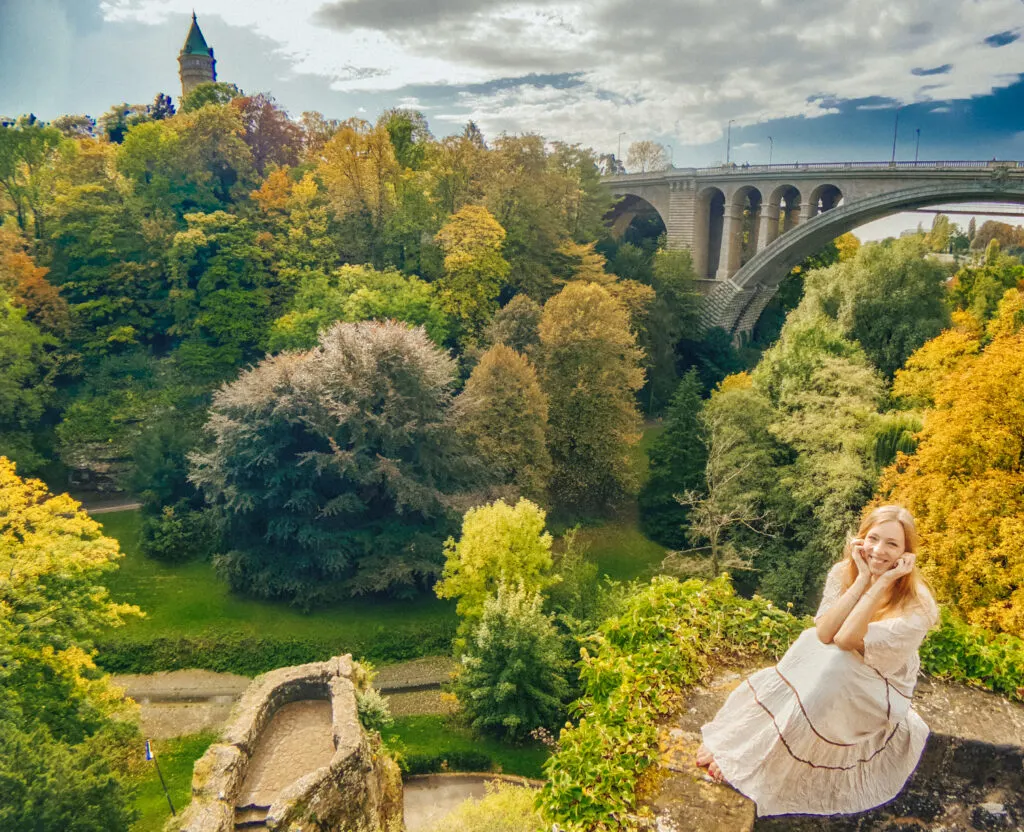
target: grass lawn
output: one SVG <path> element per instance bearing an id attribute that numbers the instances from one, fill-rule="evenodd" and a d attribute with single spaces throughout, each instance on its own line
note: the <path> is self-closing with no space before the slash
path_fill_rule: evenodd
<path id="1" fill-rule="evenodd" d="M 134 637 L 190 635 L 213 631 L 300 638 L 305 636 L 336 639 L 342 651 L 345 644 L 365 641 L 381 628 L 399 624 L 430 623 L 445 619 L 455 620 L 454 604 L 428 596 L 409 601 L 350 600 L 339 606 L 306 614 L 285 604 L 242 598 L 230 593 L 226 583 L 217 577 L 210 562 L 200 561 L 177 565 L 167 565 L 141 555 L 138 544 L 141 515 L 137 510 L 98 515 L 105 533 L 118 540 L 125 555 L 117 572 L 107 577 L 107 585 L 116 600 L 138 604 L 146 613 L 146 618 L 132 621 L 118 633 L 119 637 Z"/>
<path id="2" fill-rule="evenodd" d="M 473 752 L 490 756 L 496 768 L 503 772 L 538 779 L 543 779 L 542 765 L 550 754 L 550 750 L 539 744 L 512 746 L 490 738 L 481 738 L 473 734 L 469 729 L 452 723 L 447 717 L 438 715 L 422 715 L 416 716 L 396 717 L 394 726 L 381 732 L 384 739 L 391 747 L 398 746 L 405 754 L 442 755 L 453 752 Z"/>
<path id="3" fill-rule="evenodd" d="M 163 776 L 176 811 L 180 814 L 190 802 L 193 765 L 216 738 L 213 733 L 200 733 L 167 740 L 155 741 L 154 746 Z M 132 832 L 160 832 L 170 815 L 169 807 L 153 763 L 146 763 L 146 774 L 138 783 L 134 805 L 140 816 L 132 827 Z"/>

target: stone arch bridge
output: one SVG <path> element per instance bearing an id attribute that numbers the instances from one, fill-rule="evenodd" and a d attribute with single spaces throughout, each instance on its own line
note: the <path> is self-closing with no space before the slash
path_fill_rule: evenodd
<path id="1" fill-rule="evenodd" d="M 613 235 L 621 236 L 636 216 L 658 213 L 665 224 L 669 248 L 689 248 L 705 296 L 704 325 L 722 327 L 737 337 L 749 333 L 785 275 L 797 264 L 838 236 L 865 223 L 894 213 L 939 204 L 962 202 L 1024 202 L 1024 162 L 947 162 L 893 163 L 859 162 L 674 169 L 657 172 L 608 176 L 602 180 L 619 199 L 608 216 Z"/>

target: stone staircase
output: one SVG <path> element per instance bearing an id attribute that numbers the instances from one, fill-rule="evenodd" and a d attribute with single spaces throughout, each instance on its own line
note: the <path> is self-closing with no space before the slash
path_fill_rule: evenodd
<path id="1" fill-rule="evenodd" d="M 266 819 L 271 806 L 260 806 L 251 804 L 243 807 L 236 807 L 234 817 L 234 829 L 238 832 L 245 830 L 260 830 L 267 829 Z"/>
<path id="2" fill-rule="evenodd" d="M 993 694 L 959 685 L 922 678 L 915 694 L 915 706 L 932 731 L 918 768 L 897 799 L 869 812 L 843 816 L 784 816 L 756 819 L 753 803 L 727 786 L 716 784 L 694 766 L 693 760 L 700 741 L 699 728 L 712 718 L 733 688 L 757 667 L 739 667 L 721 671 L 706 684 L 693 688 L 678 716 L 661 727 L 663 779 L 648 804 L 654 812 L 656 832 L 917 832 L 985 832 L 992 829 L 1024 832 L 1024 707 Z"/>

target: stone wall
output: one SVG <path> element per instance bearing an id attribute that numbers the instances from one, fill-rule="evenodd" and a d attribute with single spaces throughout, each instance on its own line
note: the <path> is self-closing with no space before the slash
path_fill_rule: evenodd
<path id="1" fill-rule="evenodd" d="M 194 766 L 191 805 L 181 817 L 168 823 L 168 829 L 184 832 L 230 832 L 234 830 L 237 803 L 250 761 L 261 735 L 278 709 L 291 702 L 325 699 L 331 702 L 334 751 L 330 764 L 301 777 L 281 793 L 267 811 L 264 822 L 267 829 L 291 830 L 344 829 L 348 832 L 387 832 L 402 825 L 402 789 L 399 767 L 381 751 L 379 736 L 366 734 L 359 721 L 356 704 L 356 688 L 360 670 L 350 656 L 339 656 L 324 662 L 279 669 L 256 678 L 234 708 L 232 717 L 219 739 Z"/>

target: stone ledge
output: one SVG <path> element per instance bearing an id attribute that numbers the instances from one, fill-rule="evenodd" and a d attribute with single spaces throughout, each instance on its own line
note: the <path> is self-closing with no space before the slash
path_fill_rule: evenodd
<path id="1" fill-rule="evenodd" d="M 678 716 L 664 724 L 660 735 L 664 778 L 657 794 L 647 803 L 654 812 L 657 832 L 872 832 L 981 832 L 985 830 L 1024 830 L 1024 707 L 992 693 L 934 679 L 921 679 L 915 694 L 915 706 L 932 731 L 917 769 L 899 797 L 884 806 L 856 815 L 830 816 L 784 816 L 756 819 L 753 803 L 727 786 L 716 784 L 694 766 L 695 752 L 700 743 L 700 727 L 712 718 L 733 688 L 763 664 L 720 669 L 706 684 L 691 689 Z"/>

